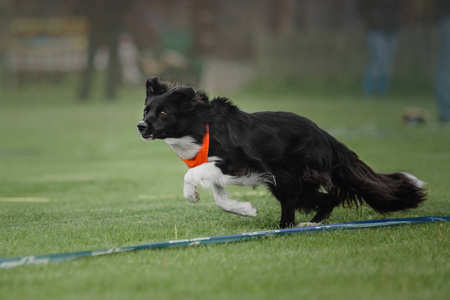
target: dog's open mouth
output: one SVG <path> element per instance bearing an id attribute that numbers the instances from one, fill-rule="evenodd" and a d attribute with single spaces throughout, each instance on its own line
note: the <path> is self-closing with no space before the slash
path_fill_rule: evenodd
<path id="1" fill-rule="evenodd" d="M 151 134 L 146 133 L 142 133 L 142 138 L 145 140 L 154 140 L 156 138 L 154 134 L 153 133 Z"/>
<path id="2" fill-rule="evenodd" d="M 149 140 L 162 139 L 166 137 L 165 132 L 163 131 L 156 131 L 151 133 L 149 132 L 142 132 L 141 134 L 143 139 L 145 140 Z"/>

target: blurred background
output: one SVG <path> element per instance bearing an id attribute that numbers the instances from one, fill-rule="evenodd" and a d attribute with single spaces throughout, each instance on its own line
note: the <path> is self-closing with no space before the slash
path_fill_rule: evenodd
<path id="1" fill-rule="evenodd" d="M 251 86 L 266 89 L 282 89 L 297 86 L 306 92 L 357 93 L 369 95 L 375 92 L 365 82 L 370 62 L 370 26 L 385 26 L 382 30 L 395 33 L 391 65 L 387 67 L 389 87 L 382 87 L 380 93 L 433 94 L 438 55 L 438 16 L 435 0 L 413 0 L 383 1 L 361 0 L 167 0 L 87 0 L 0 0 L 0 19 L 1 89 L 8 91 L 45 84 L 71 84 L 72 93 L 80 100 L 88 99 L 93 88 L 101 83 L 93 79 L 102 76 L 102 96 L 114 100 L 122 87 L 141 87 L 146 77 L 155 74 L 166 80 L 174 80 L 210 91 L 225 91 L 241 89 Z M 389 14 L 371 17 L 377 2 L 387 2 Z"/>
<path id="2" fill-rule="evenodd" d="M 290 111 L 309 118 L 360 155 L 362 160 L 379 172 L 407 171 L 427 182 L 430 198 L 420 210 L 415 210 L 406 216 L 448 215 L 450 194 L 450 38 L 450 0 L 0 0 L 0 257 L 5 257 L 118 247 L 124 245 L 171 239 L 175 223 L 182 238 L 217 235 L 277 228 L 280 207 L 264 189 L 248 194 L 248 188 L 230 187 L 229 192 L 240 200 L 255 202 L 258 208 L 258 218 L 242 218 L 224 213 L 217 209 L 210 193 L 202 191 L 202 202 L 194 206 L 187 203 L 182 195 L 185 164 L 162 141 L 144 142 L 135 128 L 143 113 L 146 78 L 151 75 L 204 90 L 211 96 L 226 96 L 245 111 Z M 330 222 L 379 218 L 373 211 L 341 211 Z M 408 285 L 416 279 L 394 271 L 393 278 L 403 278 Z M 92 276 L 105 288 L 124 285 L 105 285 L 100 276 Z M 84 291 L 61 283 L 63 290 Z M 398 282 L 400 293 L 405 291 L 405 284 Z"/>

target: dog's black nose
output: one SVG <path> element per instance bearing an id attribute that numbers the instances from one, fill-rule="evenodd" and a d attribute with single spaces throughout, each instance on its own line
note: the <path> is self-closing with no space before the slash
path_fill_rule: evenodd
<path id="1" fill-rule="evenodd" d="M 137 124 L 137 128 L 139 132 L 141 132 L 145 131 L 148 127 L 147 123 L 145 121 L 141 121 Z"/>

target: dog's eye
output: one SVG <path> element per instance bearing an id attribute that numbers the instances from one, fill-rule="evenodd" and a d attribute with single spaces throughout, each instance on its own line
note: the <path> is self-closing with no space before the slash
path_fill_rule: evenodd
<path id="1" fill-rule="evenodd" d="M 146 116 L 148 111 L 146 110 L 143 111 L 143 116 L 145 117 Z"/>
<path id="2" fill-rule="evenodd" d="M 165 116 L 168 114 L 166 112 L 162 111 L 159 113 L 160 118 L 161 117 Z"/>

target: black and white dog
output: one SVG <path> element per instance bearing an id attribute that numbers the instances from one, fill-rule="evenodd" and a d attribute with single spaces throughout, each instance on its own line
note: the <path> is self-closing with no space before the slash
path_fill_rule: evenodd
<path id="1" fill-rule="evenodd" d="M 161 81 L 158 77 L 150 77 L 146 83 L 146 94 L 144 116 L 137 126 L 139 132 L 144 140 L 161 139 L 171 147 L 186 163 L 190 167 L 184 178 L 184 195 L 190 202 L 197 202 L 199 198 L 197 187 L 212 189 L 216 205 L 224 211 L 243 216 L 257 216 L 257 209 L 249 202 L 240 202 L 229 198 L 225 190 L 225 186 L 232 185 L 253 186 L 266 185 L 281 204 L 281 215 L 280 228 L 295 225 L 295 211 L 316 212 L 311 221 L 302 225 L 322 223 L 337 205 L 350 206 L 358 206 L 366 203 L 376 211 L 383 214 L 390 212 L 415 208 L 425 199 L 424 183 L 409 173 L 380 174 L 375 172 L 360 159 L 356 154 L 308 119 L 289 112 L 265 112 L 247 113 L 242 111 L 225 98 L 219 97 L 210 101 L 206 95 L 189 87 L 180 86 L 174 87 Z"/>

